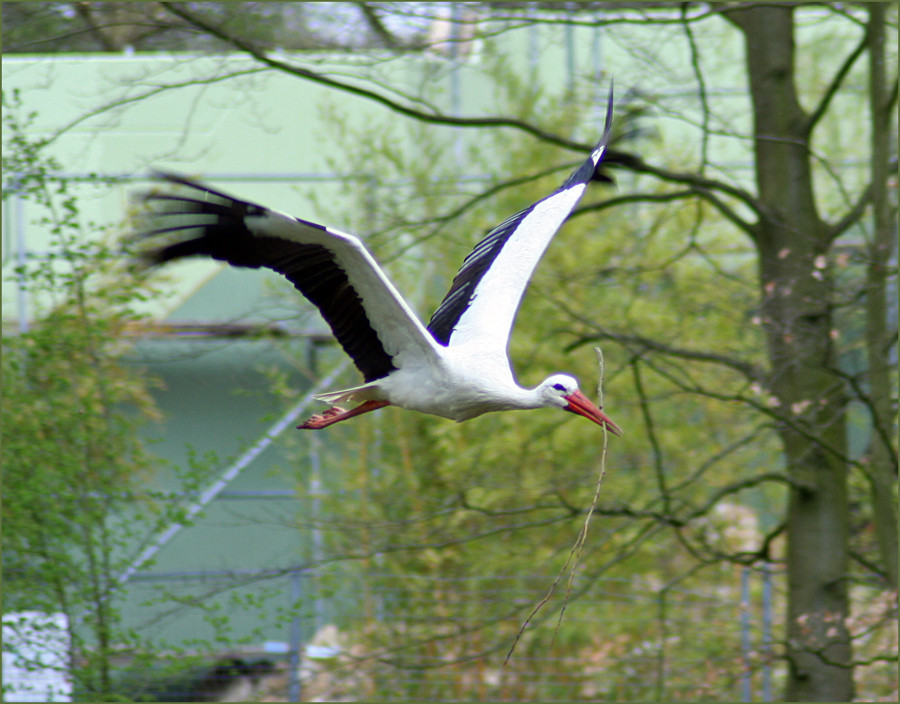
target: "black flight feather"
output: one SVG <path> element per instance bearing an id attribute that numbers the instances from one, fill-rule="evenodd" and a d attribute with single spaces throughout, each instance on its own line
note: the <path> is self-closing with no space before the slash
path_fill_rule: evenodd
<path id="1" fill-rule="evenodd" d="M 391 357 L 384 349 L 369 321 L 359 295 L 329 250 L 322 245 L 300 243 L 273 235 L 257 234 L 248 223 L 248 218 L 255 216 L 264 217 L 271 212 L 258 205 L 237 199 L 183 177 L 161 173 L 159 178 L 200 192 L 201 198 L 167 193 L 149 193 L 143 196 L 149 204 L 149 226 L 138 235 L 142 238 L 169 236 L 173 241 L 142 252 L 141 258 L 151 266 L 191 256 L 206 256 L 240 267 L 272 269 L 287 278 L 319 311 L 331 328 L 335 337 L 362 373 L 367 382 L 384 377 L 396 368 Z M 327 231 L 326 227 L 294 218 L 302 226 Z"/>

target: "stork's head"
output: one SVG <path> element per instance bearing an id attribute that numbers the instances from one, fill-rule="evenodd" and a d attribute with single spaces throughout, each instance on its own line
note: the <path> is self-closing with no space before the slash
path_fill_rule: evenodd
<path id="1" fill-rule="evenodd" d="M 566 374 L 556 374 L 547 378 L 538 388 L 545 405 L 559 408 L 585 417 L 599 425 L 604 426 L 615 435 L 621 435 L 622 432 L 614 422 L 610 419 L 584 394 L 580 391 L 576 379 Z"/>

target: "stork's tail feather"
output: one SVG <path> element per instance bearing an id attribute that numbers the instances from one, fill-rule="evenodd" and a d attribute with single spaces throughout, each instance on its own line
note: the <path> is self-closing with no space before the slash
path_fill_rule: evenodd
<path id="1" fill-rule="evenodd" d="M 375 392 L 375 387 L 370 383 L 346 389 L 318 394 L 314 396 L 315 399 L 336 406 L 363 402 L 373 400 L 377 400 Z"/>

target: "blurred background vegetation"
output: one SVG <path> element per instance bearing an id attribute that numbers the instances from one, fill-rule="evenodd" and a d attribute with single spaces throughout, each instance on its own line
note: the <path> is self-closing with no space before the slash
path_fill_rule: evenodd
<path id="1" fill-rule="evenodd" d="M 33 611 L 67 615 L 64 668 L 81 700 L 207 700 L 241 693 L 243 699 L 357 699 L 890 700 L 897 692 L 896 219 L 897 15 L 893 4 L 637 3 L 4 3 L 4 626 Z M 598 137 L 611 77 L 617 101 L 608 185 L 593 185 L 542 261 L 518 316 L 510 352 L 520 382 L 531 386 L 553 370 L 572 370 L 588 391 L 599 377 L 594 345 L 604 350 L 604 408 L 626 433 L 609 441 L 587 424 L 548 413 L 489 415 L 461 425 L 389 408 L 313 436 L 281 422 L 343 358 L 308 305 L 278 279 L 192 264 L 153 276 L 134 269 L 121 242 L 128 193 L 149 165 L 188 171 L 240 196 L 360 234 L 424 317 L 437 305 L 462 258 L 485 230 L 557 186 Z M 605 469 L 584 546 L 570 561 Z M 558 578 L 556 589 L 524 630 L 523 625 Z M 3 657 L 25 652 L 6 637 Z"/>

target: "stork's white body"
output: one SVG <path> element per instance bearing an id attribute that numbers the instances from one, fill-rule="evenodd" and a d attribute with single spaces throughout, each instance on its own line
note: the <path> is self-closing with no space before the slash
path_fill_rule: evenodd
<path id="1" fill-rule="evenodd" d="M 300 427 L 317 429 L 389 404 L 462 422 L 490 411 L 555 407 L 581 414 L 617 433 L 619 429 L 578 390 L 577 382 L 569 375 L 553 375 L 533 390 L 520 387 L 515 381 L 507 350 L 513 322 L 531 275 L 551 240 L 583 194 L 605 152 L 610 129 L 612 93 L 604 136 L 586 161 L 555 192 L 508 218 L 484 237 L 465 260 L 448 293 L 427 327 L 422 324 L 357 237 L 232 197 L 182 177 L 166 175 L 167 180 L 202 192 L 203 198 L 154 194 L 147 198 L 157 204 L 155 226 L 147 234 L 180 233 L 182 238 L 144 255 L 153 264 L 195 255 L 207 255 L 236 266 L 267 267 L 281 273 L 317 307 L 366 379 L 366 384 L 318 396 L 337 406 Z M 336 405 L 349 403 L 362 404 L 348 412 Z"/>
<path id="2" fill-rule="evenodd" d="M 431 414 L 461 422 L 491 411 L 537 408 L 545 405 L 536 389 L 525 389 L 517 385 L 505 354 L 486 353 L 471 344 L 435 350 L 435 357 L 426 360 L 422 356 L 401 364 L 396 371 L 381 379 L 350 389 L 321 394 L 317 398 L 336 405 L 359 403 L 370 400 L 383 401 L 407 409 Z"/>

